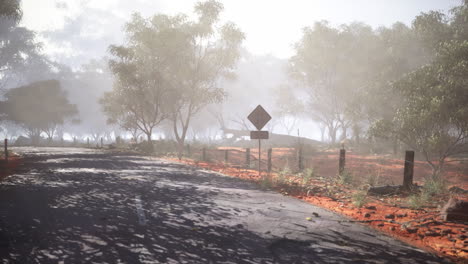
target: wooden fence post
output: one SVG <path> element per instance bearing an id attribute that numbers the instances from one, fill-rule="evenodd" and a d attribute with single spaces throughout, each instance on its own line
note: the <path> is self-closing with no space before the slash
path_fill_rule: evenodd
<path id="1" fill-rule="evenodd" d="M 345 158 L 346 150 L 344 149 L 340 149 L 339 164 L 339 175 L 342 175 L 343 171 L 344 173 L 345 167 Z"/>
<path id="2" fill-rule="evenodd" d="M 204 161 L 208 160 L 206 158 L 206 148 L 203 148 L 202 151 L 202 160 Z"/>
<path id="3" fill-rule="evenodd" d="M 404 171 L 403 188 L 406 190 L 410 190 L 413 185 L 413 180 L 414 164 L 414 160 L 415 152 L 413 151 L 406 151 L 405 154 Z"/>
<path id="4" fill-rule="evenodd" d="M 303 153 L 302 146 L 300 146 L 298 150 L 298 167 L 299 171 L 303 171 L 304 168 L 303 163 Z"/>
<path id="5" fill-rule="evenodd" d="M 8 164 L 8 139 L 5 139 L 4 142 L 4 150 L 5 156 L 5 160 Z"/>
<path id="6" fill-rule="evenodd" d="M 247 148 L 246 151 L 246 168 L 250 168 L 250 148 Z"/>
<path id="7" fill-rule="evenodd" d="M 226 163 L 228 163 L 228 156 L 229 150 L 227 149 L 225 150 L 224 161 Z"/>
<path id="8" fill-rule="evenodd" d="M 267 158 L 268 158 L 267 163 L 267 171 L 270 173 L 272 169 L 272 148 L 270 148 L 268 149 Z"/>

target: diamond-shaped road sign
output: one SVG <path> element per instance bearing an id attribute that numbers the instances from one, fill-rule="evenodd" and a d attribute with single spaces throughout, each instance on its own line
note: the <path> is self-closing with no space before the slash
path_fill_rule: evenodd
<path id="1" fill-rule="evenodd" d="M 257 129 L 260 130 L 271 120 L 271 117 L 261 105 L 259 105 L 249 114 L 248 118 Z"/>

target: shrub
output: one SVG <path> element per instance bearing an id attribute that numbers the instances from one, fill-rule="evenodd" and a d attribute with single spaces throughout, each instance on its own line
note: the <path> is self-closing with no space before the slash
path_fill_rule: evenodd
<path id="1" fill-rule="evenodd" d="M 428 178 L 430 179 L 426 179 L 426 180 L 423 187 L 425 193 L 426 193 L 429 195 L 435 195 L 442 194 L 446 193 L 447 189 L 447 188 L 446 184 L 444 180 L 439 178 L 436 179 L 432 178 Z"/>
<path id="2" fill-rule="evenodd" d="M 305 185 L 309 183 L 311 179 L 317 177 L 317 175 L 314 169 L 312 168 L 307 168 L 301 173 L 302 179 L 302 184 Z"/>
<path id="3" fill-rule="evenodd" d="M 288 165 L 286 165 L 283 169 L 278 172 L 277 182 L 281 184 L 285 182 L 287 177 L 287 176 L 291 174 L 291 171 Z"/>
<path id="4" fill-rule="evenodd" d="M 266 175 L 262 175 L 264 176 L 260 179 L 260 184 L 261 188 L 266 189 L 268 189 L 272 187 L 272 185 L 273 185 L 270 177 Z"/>
<path id="5" fill-rule="evenodd" d="M 365 191 L 361 191 L 354 193 L 352 196 L 352 202 L 356 207 L 360 208 L 366 204 L 367 202 L 367 195 Z"/>
<path id="6" fill-rule="evenodd" d="M 419 209 L 423 207 L 429 200 L 430 199 L 430 195 L 427 192 L 423 191 L 423 192 L 409 196 L 408 201 L 409 207 L 413 209 Z"/>
<path id="7" fill-rule="evenodd" d="M 372 187 L 377 186 L 379 182 L 380 176 L 380 171 L 376 174 L 371 174 L 367 176 L 367 184 Z"/>

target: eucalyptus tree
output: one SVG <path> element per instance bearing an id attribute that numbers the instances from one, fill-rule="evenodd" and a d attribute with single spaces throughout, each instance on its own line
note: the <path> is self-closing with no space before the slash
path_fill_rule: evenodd
<path id="1" fill-rule="evenodd" d="M 300 118 L 304 111 L 304 103 L 296 97 L 292 88 L 288 85 L 280 85 L 275 89 L 276 101 L 276 108 L 275 113 L 279 118 L 279 123 L 281 127 L 285 129 L 288 135 L 291 135 L 294 129 L 298 124 Z"/>
<path id="2" fill-rule="evenodd" d="M 177 57 L 178 63 L 172 78 L 170 78 L 172 85 L 171 118 L 175 138 L 177 142 L 179 158 L 182 154 L 184 145 L 190 123 L 194 116 L 208 104 L 224 101 L 225 93 L 224 89 L 219 86 L 219 79 L 224 78 L 231 78 L 235 75 L 233 71 L 240 54 L 240 46 L 245 36 L 234 23 L 228 22 L 219 26 L 219 16 L 224 7 L 221 3 L 211 0 L 204 2 L 200 2 L 195 5 L 195 13 L 199 16 L 196 21 L 185 20 L 185 24 L 172 29 L 182 33 L 186 36 L 177 46 L 182 48 Z"/>
<path id="3" fill-rule="evenodd" d="M 308 111 L 312 119 L 326 126 L 331 143 L 335 143 L 337 139 L 337 134 L 340 129 L 342 137 L 346 138 L 350 127 L 361 115 L 355 111 L 355 106 L 360 104 L 355 102 L 360 96 L 370 77 L 368 73 L 373 64 L 373 57 L 369 54 L 375 54 L 377 37 L 371 28 L 367 25 L 356 23 L 341 26 L 337 28 L 331 27 L 326 21 L 318 22 L 312 27 L 305 28 L 301 39 L 295 46 L 296 53 L 290 60 L 290 68 L 291 76 L 306 85 L 309 96 Z"/>
<path id="4" fill-rule="evenodd" d="M 375 123 L 372 130 L 373 134 L 383 136 L 395 136 L 400 140 L 422 153 L 433 170 L 433 180 L 438 180 L 447 158 L 460 154 L 468 152 L 468 103 L 468 78 L 468 41 L 451 41 L 442 45 L 433 62 L 418 69 L 394 83 L 394 91 L 398 92 L 403 100 L 401 105 L 397 108 L 392 119 L 383 119 Z"/>
<path id="5" fill-rule="evenodd" d="M 11 83 L 12 80 L 21 79 L 21 72 L 39 60 L 44 60 L 44 57 L 40 53 L 41 44 L 35 41 L 35 33 L 25 28 L 18 25 L 21 19 L 22 15 L 20 4 L 18 0 L 2 0 L 0 3 L 0 89 L 17 85 L 22 82 Z"/>
<path id="6" fill-rule="evenodd" d="M 126 26 L 127 43 L 121 46 L 113 45 L 108 49 L 113 56 L 109 62 L 109 67 L 116 80 L 111 91 L 105 93 L 100 101 L 107 116 L 109 123 L 117 123 L 123 128 L 135 127 L 145 134 L 150 145 L 151 139 L 155 127 L 168 117 L 168 103 L 170 88 L 167 69 L 172 62 L 169 57 L 178 50 L 172 41 L 180 37 L 181 33 L 171 30 L 171 26 L 183 23 L 182 17 L 176 17 L 172 18 L 164 15 L 158 15 L 146 20 L 138 14 L 134 14 L 130 22 Z"/>
<path id="7" fill-rule="evenodd" d="M 18 21 L 21 19 L 22 13 L 19 0 L 3 0 L 0 4 L 0 17 L 5 17 L 13 19 L 16 21 Z"/>
<path id="8" fill-rule="evenodd" d="M 224 90 L 217 85 L 220 78 L 225 77 L 232 77 L 232 71 L 239 56 L 239 47 L 245 36 L 232 22 L 219 26 L 219 15 L 223 8 L 222 4 L 214 1 L 196 3 L 195 11 L 198 16 L 197 21 L 191 21 L 187 15 L 181 14 L 172 16 L 160 14 L 146 19 L 136 13 L 126 27 L 127 43 L 123 46 L 110 46 L 110 52 L 114 57 L 110 63 L 110 67 L 117 79 L 112 91 L 106 94 L 101 101 L 111 122 L 119 122 L 122 126 L 135 125 L 151 139 L 152 130 L 165 119 L 171 120 L 173 130 L 180 156 L 182 152 L 190 122 L 199 111 L 208 104 L 222 101 L 225 95 Z"/>
<path id="9" fill-rule="evenodd" d="M 39 143 L 41 132 L 46 133 L 50 139 L 53 137 L 58 125 L 62 124 L 68 120 L 76 119 L 78 112 L 75 105 L 69 103 L 66 92 L 61 87 L 60 83 L 56 80 L 48 80 L 33 83 L 16 88 L 10 89 L 4 95 L 6 100 L 0 103 L 0 108 L 6 116 L 6 119 L 22 126 L 26 130 L 34 145 Z"/>

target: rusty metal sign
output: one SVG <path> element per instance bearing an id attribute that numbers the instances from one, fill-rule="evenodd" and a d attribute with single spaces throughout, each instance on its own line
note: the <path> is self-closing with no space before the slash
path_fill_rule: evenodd
<path id="1" fill-rule="evenodd" d="M 261 105 L 259 105 L 249 114 L 248 118 L 251 123 L 258 129 L 256 130 L 261 130 L 271 119 L 271 117 Z"/>
<path id="2" fill-rule="evenodd" d="M 253 139 L 268 139 L 269 137 L 269 135 L 268 131 L 250 131 L 250 138 Z"/>

